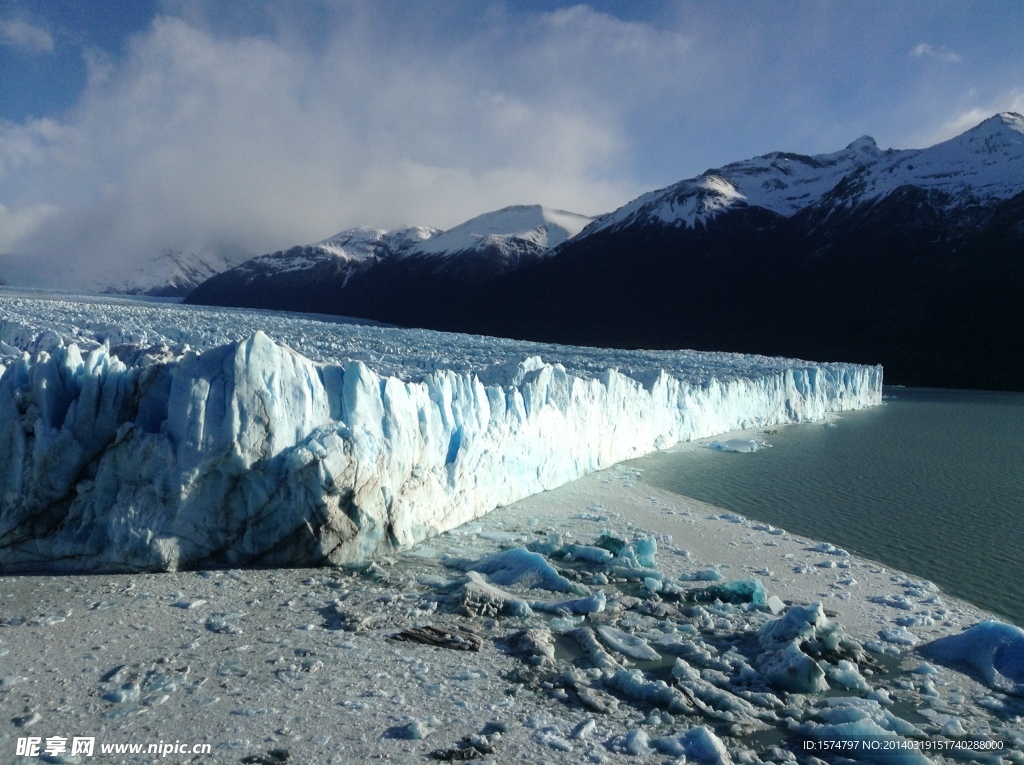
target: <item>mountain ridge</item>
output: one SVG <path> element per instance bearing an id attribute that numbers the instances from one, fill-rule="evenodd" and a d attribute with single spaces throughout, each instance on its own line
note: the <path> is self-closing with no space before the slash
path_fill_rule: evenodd
<path id="1" fill-rule="evenodd" d="M 1005 111 L 949 140 L 925 149 L 882 149 L 867 135 L 836 152 L 811 156 L 779 151 L 732 163 L 646 194 L 590 223 L 546 250 L 537 238 L 521 253 L 498 245 L 530 241 L 510 232 L 475 231 L 477 246 L 454 252 L 443 247 L 445 232 L 424 240 L 431 253 L 408 251 L 332 277 L 293 274 L 288 283 L 269 277 L 244 289 L 223 273 L 200 286 L 187 301 L 348 314 L 403 325 L 548 341 L 603 346 L 710 349 L 885 364 L 893 383 L 1024 390 L 1024 312 L 1024 148 L 1024 117 Z"/>

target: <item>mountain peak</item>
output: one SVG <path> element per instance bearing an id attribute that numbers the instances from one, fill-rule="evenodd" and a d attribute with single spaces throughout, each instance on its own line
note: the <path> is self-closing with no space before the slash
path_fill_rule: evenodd
<path id="1" fill-rule="evenodd" d="M 586 216 L 533 204 L 529 205 L 515 205 L 479 215 L 430 239 L 417 248 L 418 252 L 430 254 L 449 254 L 512 238 L 529 240 L 539 247 L 551 248 L 580 232 L 592 219 Z"/>
<path id="2" fill-rule="evenodd" d="M 995 121 L 1019 131 L 1024 129 L 1024 116 L 1018 113 L 1007 111 L 998 114 L 982 123 Z"/>
<path id="3" fill-rule="evenodd" d="M 845 149 L 853 151 L 862 150 L 877 150 L 878 148 L 877 144 L 874 138 L 868 135 L 864 135 L 849 144 Z"/>
<path id="4" fill-rule="evenodd" d="M 1024 117 L 1014 112 L 1002 112 L 986 119 L 974 127 L 961 134 L 958 138 L 970 140 L 979 139 L 989 139 L 995 137 L 1002 137 L 1016 142 L 1020 140 L 1021 135 L 1024 135 Z"/>

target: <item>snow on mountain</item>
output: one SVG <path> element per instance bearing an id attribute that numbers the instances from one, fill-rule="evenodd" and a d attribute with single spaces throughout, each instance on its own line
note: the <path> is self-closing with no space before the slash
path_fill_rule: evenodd
<path id="1" fill-rule="evenodd" d="M 0 297 L 0 572 L 164 570 L 208 566 L 341 564 L 407 546 L 504 505 L 604 467 L 678 442 L 738 428 L 820 419 L 825 413 L 880 404 L 881 368 L 711 353 L 602 351 L 408 330 L 329 323 L 260 312 L 145 304 L 38 300 Z"/>
<path id="2" fill-rule="evenodd" d="M 234 267 L 245 261 L 251 254 L 233 249 L 218 249 L 208 248 L 199 252 L 177 248 L 167 248 L 158 254 L 138 263 L 128 272 L 123 267 L 116 272 L 94 274 L 87 282 L 96 291 L 117 294 L 141 294 L 163 296 L 185 296 L 200 284 L 216 274 Z"/>
<path id="3" fill-rule="evenodd" d="M 349 229 L 315 244 L 295 247 L 249 260 L 238 269 L 240 275 L 248 281 L 321 269 L 328 263 L 336 270 L 344 264 L 352 264 L 359 270 L 364 270 L 383 260 L 417 256 L 444 257 L 477 254 L 497 254 L 503 264 L 511 261 L 513 268 L 525 254 L 537 256 L 580 232 L 592 219 L 578 214 L 531 205 L 508 207 L 478 216 L 447 231 L 426 227 L 417 227 L 389 230 L 362 227 Z M 342 281 L 342 287 L 355 270 L 349 269 Z"/>
<path id="4" fill-rule="evenodd" d="M 881 150 L 870 136 L 863 136 L 838 152 L 813 156 L 776 152 L 707 171 L 702 175 L 644 195 L 613 212 L 597 219 L 587 230 L 586 235 L 618 229 L 642 222 L 691 227 L 706 223 L 725 210 L 753 205 L 786 217 L 818 204 L 851 204 L 880 199 L 905 186 L 915 186 L 947 195 L 951 206 L 1006 199 L 1024 190 L 1024 116 L 1008 112 L 993 116 L 960 136 L 926 149 Z"/>
<path id="5" fill-rule="evenodd" d="M 361 268 L 372 266 L 376 261 L 398 255 L 418 246 L 438 234 L 440 230 L 424 227 L 414 227 L 391 231 L 365 227 L 358 227 L 345 230 L 329 238 L 313 244 L 295 247 L 250 259 L 239 265 L 236 270 L 243 279 L 269 278 L 290 273 L 294 274 L 326 266 L 336 270 L 354 266 Z"/>
<path id="6" fill-rule="evenodd" d="M 224 248 L 210 247 L 191 249 L 169 247 L 153 255 L 141 257 L 127 264 L 122 262 L 110 263 L 70 259 L 58 263 L 51 259 L 12 254 L 0 254 L 0 281 L 19 287 L 49 290 L 73 290 L 77 293 L 147 295 L 171 297 L 182 297 L 213 276 L 237 266 L 253 255 L 238 248 Z"/>
<path id="7" fill-rule="evenodd" d="M 547 250 L 556 246 L 579 233 L 593 218 L 561 210 L 556 210 L 537 205 L 518 205 L 479 215 L 422 243 L 415 249 L 416 253 L 435 255 L 447 255 L 494 246 L 501 248 L 513 246 L 515 239 L 541 250 Z"/>
<path id="8" fill-rule="evenodd" d="M 385 257 L 391 254 L 399 253 L 421 245 L 441 233 L 438 229 L 423 227 L 413 227 L 390 231 L 379 229 L 360 227 L 346 230 L 311 246 L 320 248 L 340 258 L 351 260 L 364 260 Z"/>
<path id="9" fill-rule="evenodd" d="M 455 295 L 536 261 L 583 229 L 590 217 L 535 205 L 509 207 L 479 216 L 444 232 L 425 227 L 388 231 L 377 229 L 350 229 L 322 242 L 255 258 L 204 283 L 185 300 L 190 303 L 258 307 L 305 312 L 321 312 L 366 317 L 382 311 L 389 314 L 379 321 L 415 324 L 422 302 L 449 303 Z"/>

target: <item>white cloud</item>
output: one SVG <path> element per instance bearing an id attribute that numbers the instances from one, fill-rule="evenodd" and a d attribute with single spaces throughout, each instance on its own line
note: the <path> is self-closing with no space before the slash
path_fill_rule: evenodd
<path id="1" fill-rule="evenodd" d="M 258 253 L 326 237 L 347 226 L 454 225 L 478 213 L 508 204 L 536 202 L 590 214 L 611 210 L 641 191 L 613 171 L 626 146 L 620 112 L 611 106 L 605 87 L 628 92 L 627 82 L 644 80 L 646 88 L 671 88 L 670 75 L 642 76 L 685 54 L 685 40 L 581 8 L 533 18 L 528 28 L 493 27 L 464 41 L 428 42 L 420 52 L 409 41 L 380 39 L 362 26 L 339 25 L 316 55 L 295 43 L 264 36 L 219 36 L 174 17 L 159 17 L 121 61 L 90 53 L 91 74 L 80 102 L 60 124 L 52 119 L 0 125 L 0 175 L 6 186 L 0 241 L 7 250 L 63 258 L 70 254 L 102 264 L 148 256 L 170 245 L 193 249 L 226 242 Z M 46 216 L 26 215 L 45 204 Z"/>
<path id="2" fill-rule="evenodd" d="M 957 63 L 963 60 L 961 55 L 943 46 L 937 48 L 927 43 L 920 43 L 912 49 L 910 56 L 918 58 L 927 57 L 950 63 Z"/>
<path id="3" fill-rule="evenodd" d="M 930 146 L 959 135 L 998 113 L 1013 112 L 1024 115 L 1024 89 L 1018 89 L 1003 94 L 984 105 L 976 105 L 962 109 L 925 133 L 913 144 L 916 146 Z"/>
<path id="4" fill-rule="evenodd" d="M 22 49 L 34 53 L 52 52 L 54 48 L 54 42 L 50 33 L 46 30 L 22 20 L 12 19 L 0 19 L 0 45 Z"/>

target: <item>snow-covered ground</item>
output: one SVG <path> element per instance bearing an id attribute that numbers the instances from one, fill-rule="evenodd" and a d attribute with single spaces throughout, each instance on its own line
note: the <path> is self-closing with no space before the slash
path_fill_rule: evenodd
<path id="1" fill-rule="evenodd" d="M 535 493 L 654 450 L 733 429 L 821 419 L 828 413 L 881 403 L 881 368 L 717 353 L 616 351 L 552 346 L 430 332 L 340 323 L 262 312 L 118 301 L 50 300 L 13 296 L 0 298 L 0 570 L 85 572 L 177 569 L 223 565 L 309 565 L 358 561 L 414 543 Z"/>
<path id="2" fill-rule="evenodd" d="M 1020 636 L 997 650 L 983 638 L 956 654 L 982 663 L 975 679 L 914 651 L 987 617 L 976 609 L 938 593 L 933 585 L 838 550 L 642 484 L 636 471 L 622 465 L 517 503 L 407 551 L 355 569 L 246 569 L 135 575 L 0 578 L 0 761 L 33 762 L 16 754 L 19 739 L 94 738 L 95 757 L 53 756 L 48 762 L 330 763 L 460 761 L 499 763 L 1021 762 L 1023 699 L 985 680 L 994 666 L 1021 675 Z M 763 605 L 715 602 L 701 588 L 759 580 Z M 768 679 L 781 665 L 822 691 L 789 693 Z M 101 745 L 178 746 L 168 755 L 101 754 Z M 183 754 L 196 744 L 210 744 L 210 754 Z"/>

